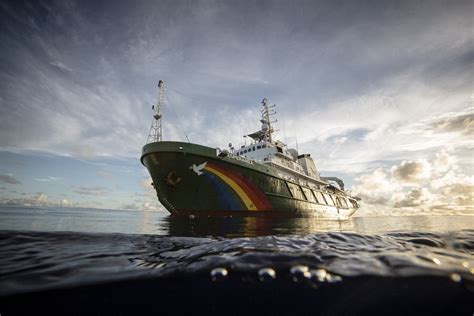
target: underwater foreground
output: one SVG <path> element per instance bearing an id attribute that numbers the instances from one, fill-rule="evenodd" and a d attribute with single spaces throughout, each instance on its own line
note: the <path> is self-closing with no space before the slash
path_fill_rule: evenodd
<path id="1" fill-rule="evenodd" d="M 229 218 L 218 219 L 200 218 L 192 219 L 174 218 L 161 214 L 145 214 L 134 211 L 114 211 L 12 208 L 0 210 L 0 315 L 36 314 L 159 314 L 278 314 L 353 315 L 381 314 L 472 315 L 474 310 L 474 216 L 450 216 L 382 218 L 356 218 L 345 222 L 332 221 L 324 222 L 307 219 Z"/>

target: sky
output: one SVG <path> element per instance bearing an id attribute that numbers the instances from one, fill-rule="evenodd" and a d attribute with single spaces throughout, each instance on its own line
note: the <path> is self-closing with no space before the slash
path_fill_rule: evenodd
<path id="1" fill-rule="evenodd" d="M 73 1 L 15 1 L 0 1 L 0 205 L 34 205 L 137 209 L 164 211 L 151 187 L 148 173 L 138 160 L 152 121 L 151 106 L 157 102 L 157 81 L 165 81 L 167 97 L 164 112 L 164 140 L 185 140 L 213 147 L 243 144 L 243 135 L 259 130 L 260 102 L 264 97 L 277 106 L 277 138 L 315 158 L 322 176 L 341 176 L 351 193 L 363 199 L 360 214 L 474 214 L 474 1 Z"/>

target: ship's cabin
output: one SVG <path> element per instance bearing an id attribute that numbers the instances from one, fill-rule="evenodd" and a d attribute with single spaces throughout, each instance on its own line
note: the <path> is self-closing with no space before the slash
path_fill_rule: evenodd
<path id="1" fill-rule="evenodd" d="M 287 149 L 283 143 L 277 142 L 274 144 L 262 141 L 264 142 L 256 142 L 251 144 L 247 146 L 241 146 L 241 148 L 237 150 L 234 150 L 234 154 L 245 157 L 249 159 L 257 161 L 262 162 L 270 161 L 272 156 L 276 155 L 289 160 L 295 159 Z"/>
<path id="2" fill-rule="evenodd" d="M 288 149 L 284 143 L 277 141 L 272 143 L 265 141 L 256 141 L 256 142 L 246 146 L 241 146 L 241 148 L 233 151 L 233 154 L 265 164 L 271 164 L 281 169 L 281 168 L 317 179 L 320 179 L 319 173 L 312 159 L 309 154 L 305 154 L 299 155 L 295 149 Z"/>

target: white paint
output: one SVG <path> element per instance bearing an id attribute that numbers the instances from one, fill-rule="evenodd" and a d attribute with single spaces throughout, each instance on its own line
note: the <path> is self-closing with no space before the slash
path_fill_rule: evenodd
<path id="1" fill-rule="evenodd" d="M 205 167 L 207 163 L 207 161 L 199 165 L 194 164 L 188 168 L 191 169 L 199 176 L 204 173 L 200 170 L 203 170 Z"/>

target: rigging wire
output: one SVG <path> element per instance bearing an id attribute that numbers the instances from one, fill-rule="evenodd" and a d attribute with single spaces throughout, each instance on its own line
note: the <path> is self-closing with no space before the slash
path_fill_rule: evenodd
<path id="1" fill-rule="evenodd" d="M 183 128 L 182 128 L 180 119 L 179 117 L 171 105 L 169 94 L 167 94 L 166 97 L 168 100 L 169 107 L 174 115 L 178 123 L 179 124 L 177 124 L 179 128 L 186 138 L 189 144 L 190 143 L 191 143 L 186 133 Z M 181 94 L 173 89 L 169 89 L 168 87 L 168 90 L 173 90 L 173 91 L 178 93 Z"/>

